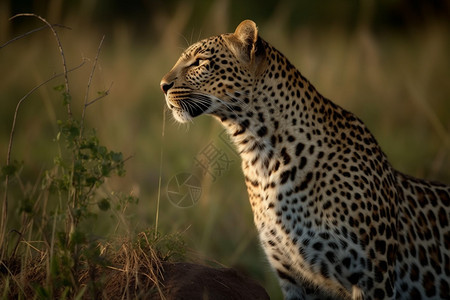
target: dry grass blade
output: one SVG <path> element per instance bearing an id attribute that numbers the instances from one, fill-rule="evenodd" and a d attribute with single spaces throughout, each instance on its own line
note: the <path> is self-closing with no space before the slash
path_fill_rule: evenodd
<path id="1" fill-rule="evenodd" d="M 110 298 L 112 297 L 124 299 L 147 298 L 157 292 L 161 300 L 165 299 L 162 291 L 160 282 L 163 277 L 162 263 L 154 246 L 152 241 L 148 241 L 148 233 L 143 232 L 137 235 L 137 241 L 126 240 L 122 242 L 120 249 L 116 252 L 115 251 L 105 254 L 105 257 L 110 263 L 105 267 L 108 272 L 103 272 L 108 279 L 103 287 L 103 296 Z"/>
<path id="2" fill-rule="evenodd" d="M 1 260 L 0 259 L 0 264 L 7 272 L 14 281 L 17 287 L 21 290 L 22 294 L 25 294 L 24 290 L 21 284 L 18 279 L 14 276 L 8 266 Z"/>
<path id="3" fill-rule="evenodd" d="M 162 137 L 160 153 L 160 165 L 159 172 L 158 187 L 157 204 L 155 222 L 155 230 L 154 235 L 155 239 L 157 238 L 158 230 L 159 214 L 159 210 L 161 194 L 161 185 L 162 177 L 163 159 L 163 155 L 164 149 L 163 145 L 164 145 L 163 141 L 165 132 L 166 114 L 166 112 L 167 108 L 165 104 L 163 107 L 163 115 L 162 134 L 161 132 Z"/>
<path id="4" fill-rule="evenodd" d="M 150 250 L 148 255 L 146 251 L 139 245 L 138 249 L 140 252 L 140 256 L 144 259 L 149 270 L 151 274 L 146 276 L 152 281 L 157 289 L 161 299 L 165 299 L 162 291 L 160 287 L 159 280 L 163 278 L 162 265 L 157 253 L 150 244 L 147 235 L 144 233 L 139 234 L 144 238 L 146 242 L 145 246 Z"/>
<path id="5" fill-rule="evenodd" d="M 83 263 L 83 267 L 79 268 L 76 273 L 72 274 L 79 285 L 77 295 L 85 294 L 87 298 L 91 297 L 106 299 L 142 299 L 158 295 L 158 299 L 165 299 L 161 282 L 163 279 L 163 265 L 157 249 L 157 241 L 151 239 L 152 232 L 140 232 L 136 239 L 127 239 L 121 242 L 117 251 L 112 246 L 110 250 L 104 250 L 112 245 L 99 244 L 98 247 L 102 248 L 101 256 L 107 264 L 103 265 L 91 265 Z M 24 295 L 28 297 L 36 296 L 35 285 L 44 285 L 49 271 L 51 255 L 48 251 L 40 251 L 36 248 L 38 255 L 23 262 L 23 266 L 19 270 L 16 264 L 19 260 L 12 260 L 0 261 L 0 267 L 4 273 L 10 276 L 0 278 L 0 282 L 5 288 L 6 280 L 11 280 L 10 289 L 5 293 L 10 297 Z M 58 288 L 52 291 L 55 298 L 63 295 L 63 289 Z M 90 286 L 95 281 L 104 282 L 94 290 Z M 91 289 L 90 295 L 85 293 Z"/>

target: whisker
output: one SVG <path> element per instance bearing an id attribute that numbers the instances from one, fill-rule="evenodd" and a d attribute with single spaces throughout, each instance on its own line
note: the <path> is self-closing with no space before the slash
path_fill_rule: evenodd
<path id="1" fill-rule="evenodd" d="M 213 102 L 217 102 L 223 105 L 225 109 L 235 116 L 238 121 L 242 116 L 241 112 L 246 111 L 252 111 L 255 115 L 259 113 L 241 98 L 247 94 L 244 92 L 236 91 L 233 93 L 226 93 L 226 96 L 230 98 L 230 101 L 226 101 L 212 95 L 205 94 L 200 92 L 192 92 L 186 95 L 185 100 L 179 102 L 181 109 L 187 112 L 192 116 L 197 116 L 199 111 L 202 113 L 206 111 L 210 107 Z M 258 134 L 254 130 L 250 128 L 245 128 L 250 131 L 256 136 Z M 192 123 L 194 119 L 190 118 L 188 122 Z"/>
<path id="2" fill-rule="evenodd" d="M 191 45 L 193 41 L 194 28 L 194 26 L 191 31 L 190 42 Z"/>
<path id="3" fill-rule="evenodd" d="M 197 41 L 199 41 L 201 36 L 202 30 L 200 29 L 197 39 Z"/>
<path id="4" fill-rule="evenodd" d="M 186 37 L 182 34 L 180 33 L 177 34 L 182 37 L 186 43 L 187 45 L 188 48 L 190 44 Z M 183 51 L 185 50 L 184 48 Z"/>

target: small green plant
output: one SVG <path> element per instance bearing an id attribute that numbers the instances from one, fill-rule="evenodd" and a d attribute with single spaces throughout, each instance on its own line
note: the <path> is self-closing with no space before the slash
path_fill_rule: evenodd
<path id="1" fill-rule="evenodd" d="M 33 89 L 22 98 L 17 105 L 11 132 L 6 163 L 1 169 L 1 178 L 4 182 L 5 189 L 2 205 L 0 228 L 0 284 L 3 288 L 2 298 L 9 297 L 49 299 L 78 299 L 82 297 L 97 298 L 104 293 L 101 287 L 105 282 L 105 278 L 99 275 L 101 270 L 120 270 L 130 278 L 129 272 L 138 272 L 141 267 L 141 258 L 147 266 L 147 271 L 155 276 L 150 276 L 154 286 L 158 287 L 159 259 L 167 260 L 175 256 L 182 257 L 184 245 L 179 237 L 169 238 L 155 234 L 139 233 L 135 239 L 129 238 L 121 243 L 120 250 L 115 253 L 108 249 L 112 248 L 108 241 L 101 240 L 91 233 L 99 214 L 110 211 L 122 214 L 128 205 L 139 202 L 135 196 L 109 192 L 103 185 L 110 176 L 124 176 L 126 159 L 122 153 L 110 150 L 99 141 L 95 129 L 85 129 L 85 115 L 88 107 L 109 94 L 109 90 L 98 92 L 97 98 L 89 101 L 89 90 L 103 40 L 100 43 L 88 82 L 81 116 L 74 115 L 71 108 L 73 101 L 70 92 L 67 74 L 82 66 L 84 62 L 79 66 L 71 70 L 67 69 L 63 50 L 58 35 L 53 26 L 41 17 L 31 14 L 21 14 L 17 16 L 32 16 L 42 20 L 55 36 L 62 59 L 64 71 L 52 77 Z M 17 229 L 9 230 L 8 223 L 11 208 L 7 207 L 11 196 L 8 188 L 12 181 L 21 181 L 20 172 L 24 164 L 16 160 L 11 160 L 16 121 L 20 107 L 30 94 L 46 83 L 60 76 L 64 77 L 65 83 L 53 88 L 61 94 L 61 102 L 67 109 L 67 116 L 58 122 L 58 131 L 55 141 L 58 149 L 51 168 L 42 172 L 36 181 L 35 188 L 30 191 L 24 187 L 19 203 L 20 222 Z M 127 264 L 131 259 L 135 262 L 132 269 Z M 129 287 L 122 287 L 126 292 Z M 152 249 L 159 246 L 159 250 Z"/>
<path id="2" fill-rule="evenodd" d="M 53 218 L 53 224 L 62 224 L 53 229 L 55 231 L 54 250 L 50 259 L 50 278 L 55 291 L 46 291 L 51 295 L 62 289 L 68 295 L 72 296 L 85 291 L 80 289 L 79 272 L 83 269 L 87 270 L 89 275 L 94 273 L 91 269 L 103 265 L 104 261 L 100 254 L 97 241 L 91 237 L 83 222 L 96 217 L 95 208 L 105 211 L 110 210 L 113 199 L 97 194 L 106 178 L 115 174 L 121 176 L 125 174 L 123 153 L 111 151 L 101 144 L 93 130 L 88 134 L 83 134 L 81 123 L 73 118 L 58 123 L 60 129 L 56 139 L 61 145 L 60 155 L 56 156 L 54 160 L 55 165 L 53 169 L 46 171 L 43 179 L 42 188 L 50 197 L 54 196 L 59 204 L 56 208 Z"/>

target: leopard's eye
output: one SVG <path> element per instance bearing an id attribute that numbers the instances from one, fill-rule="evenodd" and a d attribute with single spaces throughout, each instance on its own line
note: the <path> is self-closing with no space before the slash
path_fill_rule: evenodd
<path id="1" fill-rule="evenodd" d="M 202 59 L 198 58 L 189 66 L 192 67 L 199 66 L 201 61 L 201 60 Z"/>
<path id="2" fill-rule="evenodd" d="M 207 59 L 199 57 L 197 58 L 196 58 L 194 62 L 189 65 L 189 67 L 195 67 L 200 65 L 206 61 L 207 61 Z"/>

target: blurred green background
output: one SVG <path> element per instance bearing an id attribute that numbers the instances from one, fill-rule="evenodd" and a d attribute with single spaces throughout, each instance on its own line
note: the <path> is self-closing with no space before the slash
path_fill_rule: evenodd
<path id="1" fill-rule="evenodd" d="M 112 179 L 107 183 L 110 188 L 140 197 L 139 204 L 128 209 L 129 222 L 125 231 L 134 232 L 154 225 L 161 163 L 161 200 L 158 226 L 162 233 L 181 232 L 187 243 L 191 261 L 212 262 L 239 269 L 262 283 L 274 300 L 281 297 L 277 283 L 259 246 L 238 158 L 223 135 L 221 125 L 209 117 L 199 117 L 191 124 L 179 126 L 167 112 L 163 138 L 164 98 L 159 88 L 160 79 L 173 65 L 183 50 L 191 43 L 210 36 L 233 31 L 243 19 L 252 19 L 257 23 L 261 36 L 283 52 L 324 96 L 358 115 L 369 127 L 396 168 L 411 175 L 450 183 L 450 5 L 448 1 L 387 0 L 379 1 L 249 1 L 227 0 L 206 1 L 144 0 L 122 1 L 93 0 L 73 1 L 0 1 L 0 44 L 43 24 L 31 17 L 7 20 L 17 13 L 30 12 L 38 14 L 54 24 L 62 24 L 72 29 L 58 28 L 69 69 L 87 60 L 82 68 L 69 74 L 74 111 L 81 112 L 89 76 L 101 37 L 106 35 L 92 84 L 90 98 L 112 86 L 108 97 L 89 107 L 87 113 L 88 127 L 96 128 L 102 143 L 131 157 L 126 164 L 126 178 Z M 55 40 L 49 30 L 43 30 L 0 48 L 0 163 L 4 164 L 14 110 L 19 99 L 35 86 L 54 74 L 62 71 L 61 60 Z M 26 100 L 19 113 L 12 158 L 25 162 L 21 174 L 22 181 L 11 182 L 12 195 L 20 195 L 13 190 L 31 191 L 39 180 L 39 173 L 52 165 L 57 149 L 54 139 L 58 130 L 55 122 L 66 117 L 59 93 L 52 89 L 64 81 L 60 78 L 42 87 Z M 195 203 L 191 205 L 172 205 L 168 193 L 170 180 L 180 173 L 197 174 L 201 196 L 191 195 Z M 199 161 L 205 163 L 205 150 L 212 147 L 229 161 L 221 172 L 211 163 L 202 177 Z M 105 218 L 99 219 L 94 230 L 106 235 L 111 234 L 113 225 L 105 212 Z M 21 199 L 17 196 L 11 200 L 10 215 L 17 215 Z M 193 190 L 186 189 L 181 192 L 187 194 Z"/>

